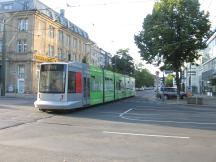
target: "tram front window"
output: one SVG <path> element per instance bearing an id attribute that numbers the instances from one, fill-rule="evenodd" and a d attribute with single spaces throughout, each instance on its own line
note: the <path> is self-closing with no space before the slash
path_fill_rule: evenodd
<path id="1" fill-rule="evenodd" d="M 39 92 L 44 93 L 64 93 L 65 91 L 65 74 L 66 65 L 60 64 L 48 64 L 46 65 L 41 65 L 40 77 L 39 88 Z"/>

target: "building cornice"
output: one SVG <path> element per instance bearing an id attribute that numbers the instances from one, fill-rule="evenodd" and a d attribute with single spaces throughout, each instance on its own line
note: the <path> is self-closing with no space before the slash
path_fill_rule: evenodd
<path id="1" fill-rule="evenodd" d="M 69 30 L 73 31 L 72 32 L 77 34 L 87 39 L 89 39 L 88 33 L 76 25 L 74 24 L 62 15 L 59 13 L 55 11 L 43 3 L 38 0 L 6 0 L 2 2 L 0 2 L 0 13 L 6 13 L 17 12 L 21 12 L 36 11 L 42 13 L 47 16 L 54 21 L 58 22 L 59 23 Z M 8 5 L 8 7 L 3 7 L 6 5 Z M 10 4 L 10 8 L 9 6 Z"/>

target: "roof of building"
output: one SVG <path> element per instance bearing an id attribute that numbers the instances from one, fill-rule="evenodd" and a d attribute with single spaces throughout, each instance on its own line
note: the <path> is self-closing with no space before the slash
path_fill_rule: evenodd
<path id="1" fill-rule="evenodd" d="M 71 31 L 76 33 L 87 39 L 89 39 L 88 33 L 81 29 L 81 28 L 74 24 L 66 18 L 64 16 L 64 12 L 60 13 L 57 12 L 52 9 L 43 3 L 38 0 L 0 0 L 0 13 L 7 12 L 13 12 L 24 11 L 37 10 L 42 13 L 46 15 L 55 21 L 58 22 L 71 30 Z"/>

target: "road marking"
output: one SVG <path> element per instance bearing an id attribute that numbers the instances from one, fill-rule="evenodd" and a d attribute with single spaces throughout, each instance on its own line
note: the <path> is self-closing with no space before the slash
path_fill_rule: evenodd
<path id="1" fill-rule="evenodd" d="M 156 120 L 151 120 L 139 119 L 135 119 L 122 116 L 119 116 L 123 119 L 134 121 L 140 121 L 149 122 L 164 123 L 168 123 L 183 124 L 189 124 L 204 125 L 216 125 L 216 123 L 208 123 L 194 122 L 188 122 L 174 121 L 170 121 Z"/>
<path id="2" fill-rule="evenodd" d="M 159 108 L 164 108 L 165 107 L 166 108 L 168 106 L 156 106 L 146 105 L 138 106 L 140 105 L 134 107 L 139 108 L 143 108 L 144 107 L 156 109 Z"/>
<path id="3" fill-rule="evenodd" d="M 134 121 L 141 121 L 148 122 L 163 123 L 168 123 L 183 124 L 188 124 L 203 125 L 216 125 L 216 123 L 212 123 L 198 122 L 193 122 L 187 121 L 189 122 L 174 121 L 158 120 L 150 120 L 140 119 L 136 119 L 123 116 L 135 108 L 132 108 L 128 110 L 120 114 L 119 117 L 123 119 Z M 136 108 L 135 110 L 137 110 Z"/>
<path id="4" fill-rule="evenodd" d="M 121 117 L 130 111 L 133 110 L 132 108 L 120 114 L 119 117 Z"/>
<path id="5" fill-rule="evenodd" d="M 103 131 L 103 133 L 108 134 L 112 134 L 123 135 L 138 136 L 150 137 L 163 138 L 168 138 L 183 139 L 190 139 L 190 137 L 176 136 L 161 135 L 146 134 L 140 134 L 134 133 L 130 133 L 116 132 Z"/>

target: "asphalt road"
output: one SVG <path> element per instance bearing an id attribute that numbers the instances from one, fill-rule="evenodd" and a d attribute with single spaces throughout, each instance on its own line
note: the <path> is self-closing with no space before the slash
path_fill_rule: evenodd
<path id="1" fill-rule="evenodd" d="M 33 99 L 5 98 L 0 98 L 0 162 L 54 162 L 95 161 L 99 162 L 104 161 L 112 161 L 119 162 L 123 161 L 158 162 L 180 162 L 184 161 L 197 162 L 216 162 L 216 107 L 203 107 L 169 104 L 165 104 L 151 99 L 154 92 L 150 91 L 138 92 L 138 96 L 116 102 L 106 104 L 80 110 L 66 112 L 46 113 L 40 111 L 33 107 Z"/>

